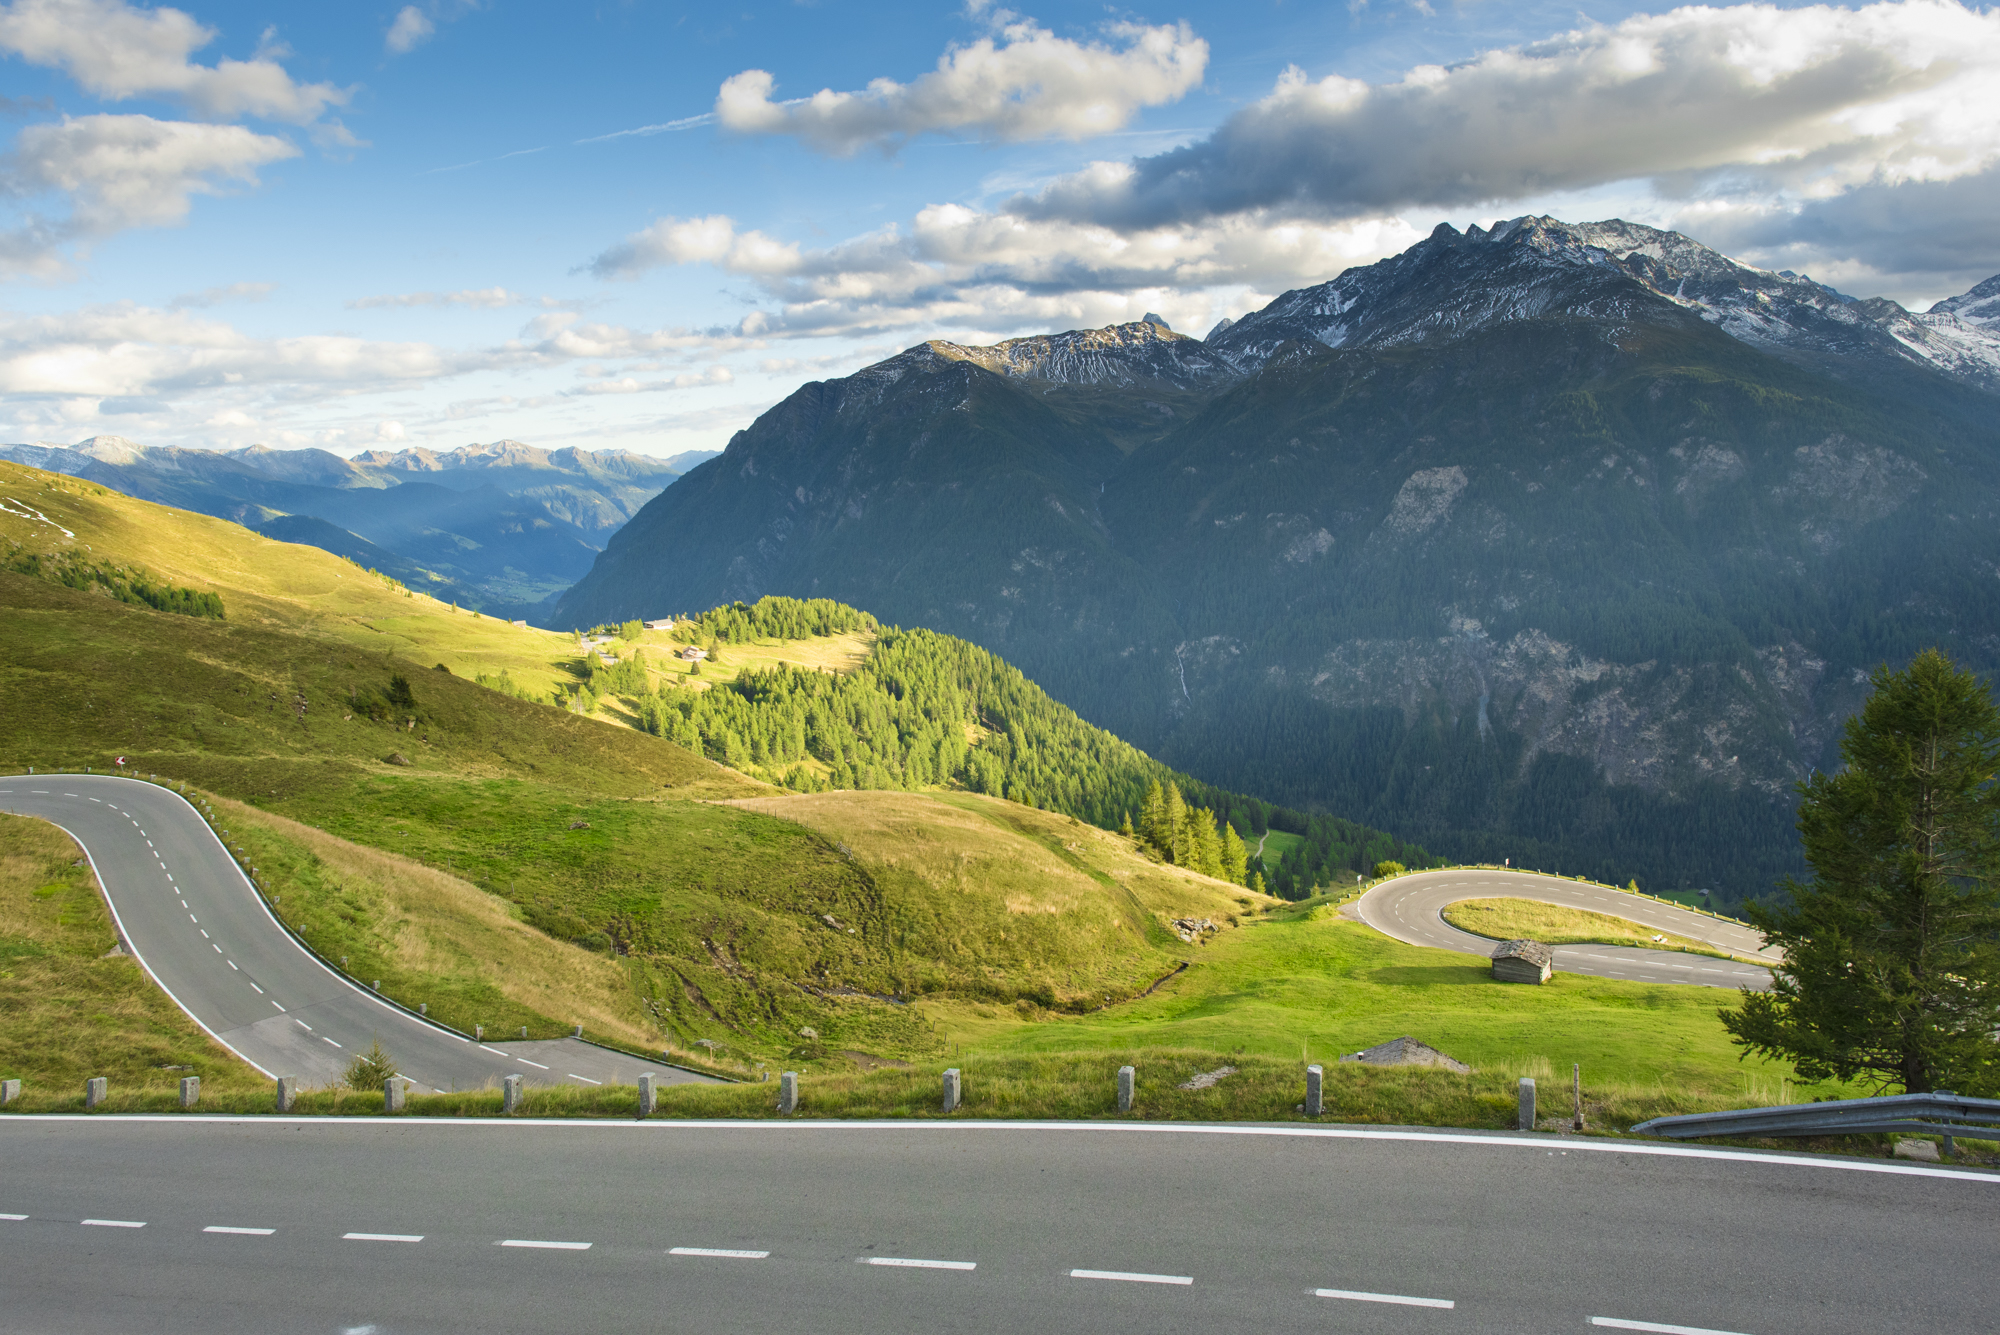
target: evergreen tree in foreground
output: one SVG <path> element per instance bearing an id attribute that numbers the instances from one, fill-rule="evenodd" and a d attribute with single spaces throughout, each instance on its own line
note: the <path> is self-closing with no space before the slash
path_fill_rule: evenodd
<path id="1" fill-rule="evenodd" d="M 1786 882 L 1790 904 L 1773 910 L 1752 904 L 1748 916 L 1787 957 L 1769 993 L 1743 992 L 1741 1009 L 1720 1011 L 1723 1023 L 1746 1052 L 1793 1061 L 1802 1079 L 1859 1079 L 1916 1093 L 1945 1089 L 1968 1095 L 1990 1094 L 2000 1082 L 2000 807 L 2000 715 L 1986 686 L 1935 650 L 1920 655 L 1902 672 L 1877 669 L 1870 699 L 1846 727 L 1840 773 L 1814 776 L 1803 785 L 1798 825 L 1813 880 Z"/>

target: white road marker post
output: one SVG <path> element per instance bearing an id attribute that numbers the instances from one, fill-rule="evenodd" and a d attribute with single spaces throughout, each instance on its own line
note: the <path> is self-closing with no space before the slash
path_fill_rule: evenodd
<path id="1" fill-rule="evenodd" d="M 278 1077 L 276 1083 L 276 1110 L 281 1113 L 292 1111 L 297 1095 L 298 1077 L 288 1075 Z"/>
<path id="2" fill-rule="evenodd" d="M 514 1114 L 520 1110 L 523 1100 L 524 1078 L 519 1074 L 509 1074 L 503 1080 L 503 1113 Z"/>
<path id="3" fill-rule="evenodd" d="M 1519 1082 L 1517 1129 L 1523 1131 L 1533 1131 L 1536 1123 L 1536 1081 L 1530 1077 L 1522 1077 Z"/>
<path id="4" fill-rule="evenodd" d="M 1573 1101 L 1574 1113 L 1573 1130 L 1581 1132 L 1584 1128 L 1583 1106 L 1581 1101 L 1580 1086 L 1580 1063 L 1573 1063 Z"/>
<path id="5" fill-rule="evenodd" d="M 180 1107 L 184 1110 L 190 1110 L 197 1106 L 200 1095 L 200 1076 L 187 1076 L 180 1080 Z"/>
<path id="6" fill-rule="evenodd" d="M 796 1111 L 798 1104 L 798 1076 L 796 1072 L 786 1071 L 780 1075 L 780 1088 L 777 1109 L 780 1114 L 790 1115 Z"/>
<path id="7" fill-rule="evenodd" d="M 384 1081 L 385 1113 L 393 1113 L 403 1111 L 405 1106 L 406 1088 L 401 1078 L 393 1076 Z"/>
<path id="8" fill-rule="evenodd" d="M 1306 1115 L 1313 1117 L 1321 1117 L 1323 1110 L 1323 1066 L 1316 1064 L 1307 1066 L 1306 1077 L 1306 1092 L 1305 1107 Z"/>
<path id="9" fill-rule="evenodd" d="M 21 1097 L 22 1083 L 21 1079 L 8 1079 L 0 1082 L 0 1106 L 16 1101 Z"/>
<path id="10" fill-rule="evenodd" d="M 108 1079 L 104 1077 L 96 1077 L 88 1080 L 86 1084 L 85 1099 L 85 1108 L 93 1108 L 104 1102 L 108 1097 Z"/>
<path id="11" fill-rule="evenodd" d="M 961 1102 L 961 1072 L 959 1068 L 951 1068 L 944 1071 L 942 1081 L 942 1112 L 949 1113 L 956 1110 Z"/>
<path id="12" fill-rule="evenodd" d="M 657 1110 L 656 1075 L 649 1072 L 641 1074 L 638 1078 L 639 1115 L 643 1117 L 650 1116 Z"/>
<path id="13" fill-rule="evenodd" d="M 1132 1065 L 1119 1067 L 1117 1075 L 1117 1103 L 1119 1112 L 1128 1113 L 1132 1111 L 1135 1099 L 1136 1072 Z"/>

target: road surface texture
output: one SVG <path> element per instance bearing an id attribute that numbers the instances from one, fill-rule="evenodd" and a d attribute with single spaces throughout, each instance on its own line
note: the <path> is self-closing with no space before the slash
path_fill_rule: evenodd
<path id="1" fill-rule="evenodd" d="M 1456 929 L 1441 918 L 1442 910 L 1451 903 L 1471 899 L 1507 897 L 1528 899 L 1625 918 L 1660 931 L 1698 940 L 1729 952 L 1781 962 L 1780 952 L 1766 948 L 1761 935 L 1749 928 L 1674 906 L 1596 885 L 1528 872 L 1455 869 L 1402 875 L 1371 888 L 1355 905 L 1355 917 L 1382 932 L 1404 942 L 1490 957 L 1497 942 Z M 1649 982 L 1768 990 L 1770 970 L 1745 963 L 1674 951 L 1600 945 L 1553 946 L 1557 971 Z"/>
<path id="2" fill-rule="evenodd" d="M 169 995 L 213 1037 L 267 1075 L 297 1075 L 305 1087 L 337 1083 L 355 1054 L 377 1040 L 419 1091 L 495 1087 L 508 1074 L 521 1074 L 529 1084 L 633 1084 L 642 1071 L 652 1070 L 662 1084 L 710 1079 L 572 1039 L 481 1043 L 410 1014 L 321 962 L 282 928 L 214 830 L 180 794 L 153 783 L 109 776 L 37 775 L 0 777 L 0 810 L 47 819 L 67 831 L 85 849 L 109 902 L 124 945 Z"/>
<path id="3" fill-rule="evenodd" d="M 1309 1127 L 989 1123 L 580 1123 L 0 1116 L 0 1330 L 77 1335 L 238 1331 L 410 1335 L 450 1332 L 989 1333 L 1352 1332 L 1538 1335 L 1613 1330 L 1727 1332 L 1737 1335 L 1985 1335 L 2000 1295 L 1990 1244 L 2000 1224 L 2000 1176 L 1960 1170 L 1564 1138 Z"/>

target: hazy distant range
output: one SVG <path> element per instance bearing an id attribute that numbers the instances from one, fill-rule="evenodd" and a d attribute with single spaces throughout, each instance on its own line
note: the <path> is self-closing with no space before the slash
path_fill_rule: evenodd
<path id="1" fill-rule="evenodd" d="M 622 450 L 540 449 L 511 439 L 437 452 L 420 448 L 369 451 L 348 460 L 319 449 L 275 450 L 262 446 L 226 451 L 144 446 L 118 436 L 98 436 L 73 444 L 0 444 L 0 458 L 105 484 L 129 495 L 230 519 L 278 539 L 314 545 L 392 575 L 415 589 L 491 613 L 541 622 L 553 609 L 555 597 L 587 572 L 606 541 L 648 501 L 716 451 L 690 451 L 663 459 Z"/>

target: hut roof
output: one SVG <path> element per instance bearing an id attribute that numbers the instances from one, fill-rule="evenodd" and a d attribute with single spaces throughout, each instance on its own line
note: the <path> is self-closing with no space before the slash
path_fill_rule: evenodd
<path id="1" fill-rule="evenodd" d="M 1519 958 L 1540 967 L 1553 967 L 1553 951 L 1549 945 L 1530 939 L 1513 939 L 1502 943 L 1493 951 L 1492 959 Z"/>

